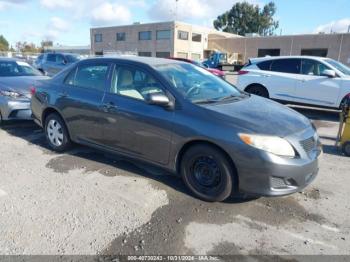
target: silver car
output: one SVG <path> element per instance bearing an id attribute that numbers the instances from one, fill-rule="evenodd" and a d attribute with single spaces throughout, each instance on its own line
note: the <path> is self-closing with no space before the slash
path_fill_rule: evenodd
<path id="1" fill-rule="evenodd" d="M 78 55 L 73 54 L 59 53 L 46 53 L 39 56 L 34 63 L 35 68 L 36 68 L 40 71 L 46 75 L 51 76 L 55 75 L 69 65 L 70 65 L 80 60 Z"/>
<path id="2" fill-rule="evenodd" d="M 30 101 L 31 97 L 30 89 L 36 82 L 36 80 L 49 79 L 40 72 L 32 67 L 27 63 L 16 59 L 6 58 L 0 58 L 0 122 L 8 120 L 27 120 L 31 119 Z"/>

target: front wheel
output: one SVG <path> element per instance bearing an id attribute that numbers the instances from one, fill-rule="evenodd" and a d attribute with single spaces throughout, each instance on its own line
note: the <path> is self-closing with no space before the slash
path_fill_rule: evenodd
<path id="1" fill-rule="evenodd" d="M 205 145 L 197 145 L 199 146 L 194 146 L 187 150 L 182 159 L 181 170 L 181 174 L 185 184 L 197 197 L 205 201 L 212 202 L 219 202 L 225 200 L 231 195 L 233 188 L 233 177 L 236 175 L 229 160 L 227 158 L 222 152 L 214 147 Z"/>
<path id="2" fill-rule="evenodd" d="M 46 138 L 50 147 L 55 151 L 58 152 L 62 152 L 67 150 L 71 145 L 71 143 L 67 129 L 64 122 L 58 114 L 54 113 L 48 116 L 45 121 L 45 130 Z"/>

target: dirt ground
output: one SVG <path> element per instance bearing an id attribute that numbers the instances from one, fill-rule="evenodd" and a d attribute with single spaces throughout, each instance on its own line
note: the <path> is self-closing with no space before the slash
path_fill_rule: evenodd
<path id="1" fill-rule="evenodd" d="M 310 117 L 316 125 L 324 145 L 324 153 L 320 161 L 320 172 L 317 178 L 304 192 L 281 198 L 262 198 L 242 201 L 238 198 L 233 198 L 223 203 L 207 203 L 194 198 L 185 187 L 181 180 L 153 167 L 142 164 L 132 160 L 104 154 L 85 147 L 77 146 L 65 154 L 55 154 L 48 149 L 43 134 L 39 128 L 30 122 L 8 123 L 0 129 L 0 254 L 167 254 L 195 254 L 199 255 L 258 254 L 286 255 L 293 254 L 323 254 L 350 255 L 350 199 L 349 195 L 350 175 L 350 159 L 341 155 L 334 145 L 338 122 L 338 114 L 334 112 L 298 109 L 298 111 Z"/>

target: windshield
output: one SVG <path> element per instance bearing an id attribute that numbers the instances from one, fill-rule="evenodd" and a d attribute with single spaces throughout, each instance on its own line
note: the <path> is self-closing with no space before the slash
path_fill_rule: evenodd
<path id="1" fill-rule="evenodd" d="M 26 76 L 42 76 L 42 73 L 30 66 L 28 63 L 20 61 L 0 61 L 0 77 L 5 77 Z"/>
<path id="2" fill-rule="evenodd" d="M 66 59 L 68 63 L 74 63 L 78 61 L 79 61 L 79 60 L 78 56 L 74 55 L 65 55 L 65 59 Z"/>
<path id="3" fill-rule="evenodd" d="M 326 59 L 325 61 L 331 65 L 344 74 L 350 76 L 350 68 L 343 64 L 332 59 Z"/>
<path id="4" fill-rule="evenodd" d="M 206 70 L 191 64 L 180 63 L 178 64 L 157 65 L 156 68 L 184 97 L 194 103 L 208 103 L 221 101 L 225 99 L 237 98 L 244 95 L 229 83 L 215 76 Z"/>

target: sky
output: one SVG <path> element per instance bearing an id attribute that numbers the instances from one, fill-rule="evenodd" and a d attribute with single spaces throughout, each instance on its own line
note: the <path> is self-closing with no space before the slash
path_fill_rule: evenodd
<path id="1" fill-rule="evenodd" d="M 92 27 L 122 25 L 138 22 L 144 23 L 177 20 L 212 27 L 212 22 L 217 16 L 230 9 L 239 0 L 178 0 L 177 8 L 174 0 L 0 0 L 0 33 L 14 46 L 17 41 L 25 41 L 40 44 L 41 40 L 51 40 L 60 45 L 88 45 L 90 41 L 89 30 Z M 350 24 L 350 0 L 275 0 L 277 11 L 275 17 L 280 23 L 280 27 L 277 32 L 285 35 L 290 34 L 300 34 L 324 32 L 347 32 Z M 262 6 L 269 0 L 246 0 L 248 2 Z"/>

